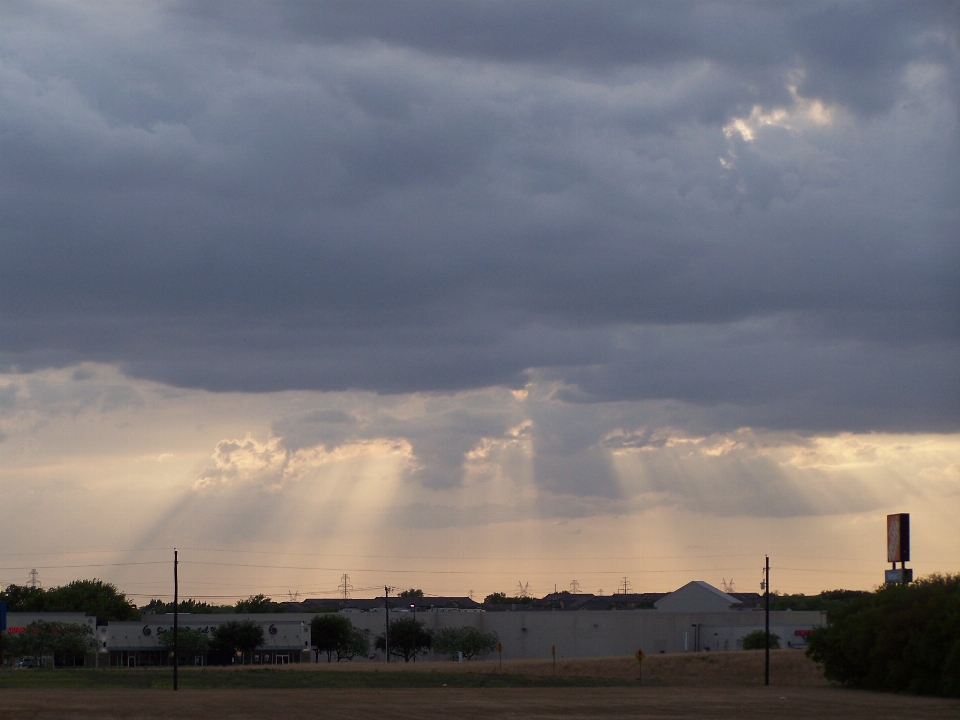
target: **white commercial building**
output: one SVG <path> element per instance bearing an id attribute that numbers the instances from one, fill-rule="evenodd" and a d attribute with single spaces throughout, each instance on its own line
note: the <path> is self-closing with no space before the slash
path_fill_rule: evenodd
<path id="1" fill-rule="evenodd" d="M 740 650 L 744 635 L 764 628 L 764 612 L 756 605 L 756 595 L 747 608 L 742 600 L 696 580 L 640 609 L 563 609 L 564 603 L 548 609 L 531 609 L 523 604 L 496 611 L 486 611 L 465 599 L 429 609 L 423 607 L 431 598 L 418 599 L 416 617 L 430 631 L 456 627 L 473 627 L 485 633 L 495 633 L 503 645 L 503 659 L 549 659 L 554 646 L 558 657 L 594 657 L 632 655 L 641 648 L 646 654 Z M 161 638 L 173 628 L 173 614 L 144 614 L 140 621 L 114 621 L 96 628 L 95 618 L 79 613 L 9 613 L 8 624 L 12 633 L 36 620 L 71 622 L 95 627 L 98 651 L 98 665 L 129 666 L 167 664 L 168 660 L 161 651 Z M 309 623 L 317 613 L 311 612 L 253 614 L 179 614 L 179 626 L 210 635 L 221 623 L 250 620 L 262 627 L 265 644 L 250 657 L 255 664 L 271 665 L 313 661 Z M 784 647 L 804 647 L 806 635 L 826 622 L 826 614 L 818 611 L 778 611 L 770 613 L 771 631 L 779 636 Z M 375 637 L 384 633 L 386 617 L 382 599 L 357 602 L 367 609 L 355 607 L 338 610 L 369 637 L 371 651 L 368 659 L 383 660 L 382 653 L 373 650 Z M 390 621 L 414 616 L 409 599 L 391 598 Z M 419 655 L 423 659 L 445 659 L 429 652 Z M 198 657 L 193 662 L 201 664 L 204 658 Z"/>
<path id="2" fill-rule="evenodd" d="M 519 610 L 496 612 L 417 612 L 417 618 L 429 630 L 435 631 L 443 628 L 470 626 L 487 633 L 495 632 L 503 645 L 503 659 L 549 659 L 554 646 L 558 657 L 593 657 L 631 655 L 641 648 L 646 654 L 739 650 L 744 635 L 765 627 L 764 612 L 755 608 L 743 609 L 741 601 L 704 582 L 695 581 L 655 602 L 655 609 L 629 610 Z M 771 631 L 779 636 L 783 647 L 805 647 L 805 636 L 813 629 L 826 623 L 825 613 L 817 611 L 779 611 L 770 613 Z M 347 615 L 355 626 L 374 635 L 383 633 L 384 615 L 382 611 Z M 391 609 L 391 620 L 402 615 Z M 427 654 L 432 660 L 441 658 Z M 402 617 L 411 617 L 405 610 Z"/>
<path id="3" fill-rule="evenodd" d="M 312 655 L 310 648 L 310 626 L 311 614 L 274 613 L 241 615 L 237 614 L 193 614 L 179 613 L 178 627 L 197 630 L 209 637 L 219 625 L 229 622 L 251 620 L 263 629 L 264 645 L 253 653 L 252 661 L 256 664 L 278 665 L 309 661 Z M 167 658 L 162 656 L 160 639 L 164 634 L 173 632 L 173 614 L 144 614 L 140 621 L 113 621 L 97 629 L 98 651 L 109 656 L 104 664 L 126 666 L 167 664 Z M 204 658 L 196 657 L 193 662 L 200 665 Z"/>

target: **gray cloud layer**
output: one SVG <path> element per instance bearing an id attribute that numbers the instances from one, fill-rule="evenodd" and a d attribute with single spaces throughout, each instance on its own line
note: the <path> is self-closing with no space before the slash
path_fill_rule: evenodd
<path id="1" fill-rule="evenodd" d="M 25 370 L 89 360 L 117 363 L 130 375 L 212 390 L 363 389 L 386 393 L 522 385 L 533 375 L 558 381 L 568 402 L 659 399 L 706 406 L 716 427 L 749 424 L 801 429 L 956 430 L 960 425 L 960 218 L 958 10 L 951 4 L 446 3 L 223 3 L 97 8 L 30 3 L 6 5 L 0 87 L 0 366 Z M 753 138 L 724 130 L 735 119 L 782 107 L 799 119 L 805 101 L 819 100 L 835 118 L 830 125 L 755 124 Z M 435 452 L 463 453 L 453 441 Z"/>

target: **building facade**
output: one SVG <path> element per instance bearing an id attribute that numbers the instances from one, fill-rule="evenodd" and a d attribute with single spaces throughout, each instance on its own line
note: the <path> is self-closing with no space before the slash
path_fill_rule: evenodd
<path id="1" fill-rule="evenodd" d="M 671 593 L 611 599 L 561 593 L 532 603 L 497 607 L 496 613 L 467 598 L 390 598 L 389 620 L 414 617 L 432 632 L 446 628 L 472 627 L 486 633 L 495 633 L 503 646 L 503 659 L 549 659 L 554 647 L 558 657 L 572 658 L 632 655 L 641 649 L 648 654 L 740 650 L 745 634 L 764 628 L 764 615 L 756 595 L 727 594 L 704 582 L 694 581 Z M 38 619 L 91 625 L 97 638 L 96 665 L 126 666 L 167 665 L 170 658 L 161 651 L 161 637 L 173 630 L 173 614 L 144 614 L 140 621 L 114 621 L 96 628 L 96 618 L 79 613 L 10 613 L 7 620 L 10 633 Z M 315 611 L 255 614 L 179 614 L 179 626 L 210 635 L 223 622 L 251 620 L 263 629 L 265 644 L 246 660 L 262 666 L 315 661 L 310 634 L 310 621 L 317 615 Z M 371 652 L 363 660 L 384 661 L 383 653 L 373 650 L 375 638 L 384 632 L 387 619 L 384 598 L 353 601 L 323 601 L 322 610 L 341 614 L 368 637 Z M 770 613 L 771 631 L 779 636 L 784 647 L 806 647 L 805 637 L 814 629 L 826 624 L 826 614 L 818 611 L 779 611 Z M 420 655 L 421 659 L 444 660 L 429 652 Z M 203 664 L 204 658 L 197 656 L 192 663 Z"/>
<path id="2" fill-rule="evenodd" d="M 280 665 L 309 661 L 312 655 L 310 643 L 310 621 L 314 615 L 281 613 L 263 614 L 190 614 L 180 613 L 178 619 L 179 627 L 193 629 L 210 636 L 221 623 L 251 620 L 262 628 L 265 644 L 247 660 L 259 665 Z M 140 621 L 113 621 L 97 628 L 98 652 L 105 659 L 100 663 L 112 666 L 168 665 L 169 660 L 161 651 L 161 637 L 173 631 L 173 614 L 144 614 Z M 202 665 L 205 659 L 197 655 L 192 664 Z"/>

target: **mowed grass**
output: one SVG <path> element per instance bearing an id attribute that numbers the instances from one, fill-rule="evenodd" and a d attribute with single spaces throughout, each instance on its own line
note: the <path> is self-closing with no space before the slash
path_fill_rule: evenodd
<path id="1" fill-rule="evenodd" d="M 179 670 L 179 687 L 186 689 L 366 689 L 469 688 L 625 687 L 638 685 L 638 665 L 632 657 L 561 659 L 555 665 L 549 660 L 504 661 L 502 671 L 496 661 L 460 663 L 442 662 L 412 663 L 328 663 L 290 665 L 282 668 L 248 666 L 244 667 L 186 667 Z M 651 687 L 757 686 L 763 685 L 763 651 L 752 652 L 708 653 L 651 656 L 644 661 L 642 684 Z M 0 688 L 43 689 L 172 689 L 172 668 L 142 668 L 10 670 L 0 671 Z M 814 663 L 797 651 L 771 652 L 771 684 L 782 687 L 814 687 L 828 684 Z"/>

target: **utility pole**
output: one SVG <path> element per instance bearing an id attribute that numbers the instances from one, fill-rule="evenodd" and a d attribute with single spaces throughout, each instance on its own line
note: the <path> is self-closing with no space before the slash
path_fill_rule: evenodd
<path id="1" fill-rule="evenodd" d="M 417 643 L 419 638 L 416 623 L 416 601 L 410 605 L 413 611 L 414 629 L 414 648 L 413 659 L 415 663 L 417 659 L 417 654 L 418 648 Z"/>
<path id="2" fill-rule="evenodd" d="M 769 686 L 770 674 L 770 571 L 769 556 L 767 555 L 765 561 L 765 579 L 764 583 L 765 611 L 765 686 Z"/>
<path id="3" fill-rule="evenodd" d="M 385 661 L 389 664 L 389 592 L 390 588 L 387 586 L 384 587 L 385 595 Z"/>
<path id="4" fill-rule="evenodd" d="M 178 653 L 179 649 L 178 642 L 178 553 L 175 547 L 174 554 L 174 615 L 173 638 L 173 687 L 174 691 L 178 691 Z"/>

